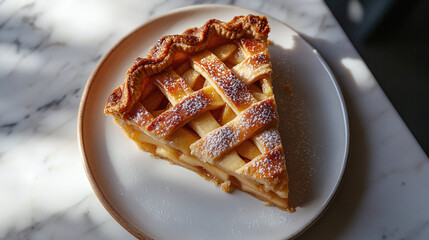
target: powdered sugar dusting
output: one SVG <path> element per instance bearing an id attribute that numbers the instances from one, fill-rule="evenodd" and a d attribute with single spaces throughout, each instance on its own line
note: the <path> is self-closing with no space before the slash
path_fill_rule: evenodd
<path id="1" fill-rule="evenodd" d="M 265 43 L 264 42 L 253 39 L 248 39 L 244 38 L 242 39 L 241 40 L 241 44 L 242 46 L 245 50 L 247 52 L 250 54 L 255 54 L 263 51 L 267 51 L 267 47 Z"/>
<path id="2" fill-rule="evenodd" d="M 220 88 L 225 95 L 227 99 L 231 103 L 238 109 L 242 109 L 246 108 L 254 101 L 253 97 L 245 84 L 234 75 L 229 68 L 218 59 L 215 55 L 212 54 L 207 57 L 201 59 L 199 64 L 204 70 L 212 79 L 214 81 L 218 88 Z"/>
<path id="3" fill-rule="evenodd" d="M 156 76 L 155 80 L 158 86 L 164 89 L 169 99 L 173 98 L 176 101 L 178 101 L 184 97 L 188 94 L 192 93 L 192 89 L 189 87 L 184 79 L 174 71 L 164 71 Z"/>
<path id="4" fill-rule="evenodd" d="M 152 118 L 152 117 L 148 111 L 142 106 L 138 105 L 139 106 L 134 107 L 131 111 L 126 114 L 125 114 L 124 118 L 127 119 L 132 122 L 138 126 L 143 126 L 147 125 Z"/>
<path id="5" fill-rule="evenodd" d="M 191 154 L 207 160 L 213 160 L 252 136 L 255 132 L 269 124 L 277 118 L 274 107 L 274 99 L 268 99 L 254 104 L 235 119 L 222 127 L 211 132 L 201 139 L 191 145 Z"/>
<path id="6" fill-rule="evenodd" d="M 279 133 L 276 129 L 271 129 L 261 133 L 257 138 L 257 139 L 264 147 L 266 151 L 273 149 L 281 144 L 281 139 Z"/>
<path id="7" fill-rule="evenodd" d="M 271 71 L 271 66 L 268 55 L 264 53 L 260 53 L 247 58 L 246 60 L 241 63 L 237 65 L 232 69 L 234 73 L 235 74 L 240 77 L 241 80 L 245 82 L 245 84 L 249 85 L 261 76 L 267 74 L 271 74 L 272 70 Z"/>
<path id="8" fill-rule="evenodd" d="M 253 175 L 257 178 L 267 179 L 271 179 L 281 174 L 286 169 L 285 164 L 284 156 L 281 148 L 277 148 L 270 151 L 256 158 L 246 165 L 244 171 Z"/>
<path id="9" fill-rule="evenodd" d="M 163 71 L 157 75 L 156 74 L 157 78 L 155 76 L 155 80 L 161 84 L 159 85 L 172 85 L 176 83 L 180 78 L 181 77 L 177 75 L 172 71 Z"/>
<path id="10" fill-rule="evenodd" d="M 183 123 L 183 118 L 181 115 L 175 114 L 171 114 L 164 116 L 160 115 L 159 117 L 163 117 L 160 119 L 157 118 L 149 125 L 148 130 L 151 131 L 160 136 L 165 136 L 170 135 L 167 133 L 172 132 L 173 127 L 177 125 L 179 125 L 182 121 Z"/>
<path id="11" fill-rule="evenodd" d="M 199 114 L 212 104 L 212 100 L 205 95 L 202 91 L 199 91 L 194 94 L 186 98 L 181 102 L 176 105 L 160 115 L 152 121 L 148 127 L 147 126 L 147 130 L 152 132 L 162 137 L 168 136 L 178 127 L 184 124 Z"/>
<path id="12" fill-rule="evenodd" d="M 234 131 L 234 129 L 228 126 L 225 126 L 218 129 L 213 132 L 202 141 L 196 142 L 199 143 L 195 149 L 192 145 L 191 148 L 191 154 L 199 156 L 203 155 L 204 156 L 209 156 L 210 158 L 214 158 L 220 155 L 229 149 L 235 146 L 239 141 L 239 136 L 238 132 Z"/>
<path id="13" fill-rule="evenodd" d="M 256 54 L 258 55 L 254 55 L 247 59 L 246 60 L 247 63 L 246 66 L 249 71 L 254 71 L 262 66 L 262 65 L 269 64 L 269 59 L 267 55 L 265 54 Z"/>
<path id="14" fill-rule="evenodd" d="M 272 121 L 277 119 L 277 115 L 274 108 L 274 100 L 272 99 L 268 99 L 263 101 L 259 102 L 247 110 L 243 115 L 242 119 L 242 123 L 243 127 L 248 128 L 252 128 L 264 126 L 272 122 Z"/>
<path id="15" fill-rule="evenodd" d="M 183 111 L 184 115 L 187 116 L 194 116 L 200 111 L 205 108 L 209 106 L 211 102 L 209 98 L 201 91 L 199 91 L 192 97 L 185 100 L 179 105 L 181 105 L 181 109 L 179 110 Z"/>

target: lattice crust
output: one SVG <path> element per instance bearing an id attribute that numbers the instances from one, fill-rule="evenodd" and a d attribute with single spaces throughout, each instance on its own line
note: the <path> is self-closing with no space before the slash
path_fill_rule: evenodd
<path id="1" fill-rule="evenodd" d="M 109 97 L 105 110 L 106 113 L 123 113 L 127 111 L 140 99 L 142 87 L 142 80 L 149 76 L 159 73 L 176 61 L 179 61 L 187 57 L 187 54 L 197 52 L 209 47 L 222 41 L 238 39 L 245 37 L 249 37 L 255 39 L 266 40 L 269 32 L 269 28 L 267 20 L 264 16 L 261 17 L 257 16 L 250 15 L 246 16 L 237 16 L 228 23 L 213 19 L 209 20 L 202 28 L 193 28 L 186 30 L 182 35 L 168 35 L 160 39 L 145 58 L 137 58 L 132 66 L 128 71 L 125 77 L 124 83 L 117 88 Z"/>
<path id="2" fill-rule="evenodd" d="M 267 45 L 267 36 L 269 29 L 265 17 L 250 16 L 234 18 L 229 24 L 212 19 L 202 27 L 188 30 L 182 35 L 168 36 L 161 39 L 145 59 L 137 59 L 134 66 L 128 72 L 124 83 L 116 89 L 109 98 L 104 112 L 112 114 L 128 135 L 139 143 L 140 147 L 156 155 L 167 159 L 207 176 L 218 183 L 223 182 L 222 190 L 230 190 L 230 180 L 246 191 L 283 209 L 292 210 L 288 204 L 288 182 L 283 151 L 279 134 L 277 130 L 278 115 L 271 85 L 271 65 Z"/>

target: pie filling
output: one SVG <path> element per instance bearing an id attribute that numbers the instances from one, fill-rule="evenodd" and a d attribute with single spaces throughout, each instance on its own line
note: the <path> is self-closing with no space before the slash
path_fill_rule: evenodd
<path id="1" fill-rule="evenodd" d="M 244 176 L 228 170 L 224 169 L 220 166 L 214 165 L 200 161 L 183 153 L 179 149 L 174 149 L 143 133 L 134 125 L 123 122 L 119 119 L 116 119 L 116 123 L 121 126 L 127 136 L 135 141 L 140 148 L 150 153 L 155 157 L 165 159 L 172 163 L 188 169 L 195 172 L 207 180 L 211 181 L 217 185 L 221 185 L 221 189 L 226 192 L 232 192 L 236 188 L 253 196 L 265 202 L 266 205 L 273 205 L 284 210 L 290 210 L 289 203 L 286 195 L 279 196 L 275 191 L 266 188 L 264 185 Z"/>
<path id="2" fill-rule="evenodd" d="M 277 128 L 278 118 L 271 82 L 271 64 L 267 44 L 268 26 L 265 18 L 250 15 L 237 17 L 227 23 L 212 19 L 202 27 L 189 29 L 182 35 L 165 36 L 157 43 L 146 58 L 138 58 L 128 71 L 125 80 L 110 96 L 106 105 L 105 113 L 112 114 L 127 136 L 134 140 L 140 148 L 154 155 L 191 170 L 221 186 L 222 190 L 229 192 L 236 188 L 248 193 L 270 205 L 274 205 L 283 210 L 294 211 L 288 204 L 288 179 L 282 144 Z"/>

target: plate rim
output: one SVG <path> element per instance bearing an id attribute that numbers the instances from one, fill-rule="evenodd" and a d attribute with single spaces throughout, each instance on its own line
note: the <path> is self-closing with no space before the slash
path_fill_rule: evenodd
<path id="1" fill-rule="evenodd" d="M 334 187 L 329 195 L 321 206 L 321 210 L 311 218 L 309 222 L 302 227 L 302 229 L 292 234 L 289 239 L 295 239 L 314 225 L 323 215 L 328 209 L 337 195 L 340 188 L 344 180 L 344 176 L 347 170 L 350 144 L 350 129 L 347 109 L 343 94 L 336 78 L 329 65 L 314 46 L 301 34 L 291 26 L 276 18 L 251 9 L 236 6 L 221 4 L 201 4 L 197 5 L 193 5 L 177 8 L 160 15 L 152 17 L 138 25 L 137 27 L 128 33 L 113 45 L 103 56 L 99 61 L 86 82 L 84 90 L 82 94 L 79 106 L 77 122 L 77 136 L 79 144 L 79 148 L 81 155 L 84 168 L 92 189 L 100 202 L 110 215 L 126 230 L 132 235 L 139 239 L 152 239 L 126 220 L 114 207 L 103 193 L 94 175 L 87 156 L 83 128 L 84 130 L 84 116 L 86 105 L 90 91 L 100 70 L 107 60 L 122 44 L 126 40 L 131 37 L 142 28 L 160 19 L 185 11 L 214 8 L 221 8 L 234 9 L 260 15 L 264 15 L 289 28 L 307 44 L 312 49 L 315 55 L 322 64 L 329 76 L 339 100 L 342 112 L 342 116 L 344 121 L 345 144 L 344 145 L 341 170 Z"/>

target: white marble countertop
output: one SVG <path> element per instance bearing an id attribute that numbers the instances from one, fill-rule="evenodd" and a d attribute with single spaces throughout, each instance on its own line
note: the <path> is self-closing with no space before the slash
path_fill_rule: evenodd
<path id="1" fill-rule="evenodd" d="M 80 98 L 87 79 L 102 56 L 121 38 L 149 19 L 181 6 L 203 3 L 215 3 L 232 4 L 256 10 L 281 20 L 294 28 L 316 47 L 331 67 L 338 80 L 346 101 L 350 120 L 351 145 L 348 169 L 337 196 L 321 219 L 299 238 L 302 239 L 429 239 L 429 160 L 400 118 L 351 44 L 323 2 L 319 0 L 225 1 L 160 0 L 143 1 L 108 1 L 1 0 L 0 5 L 0 109 L 1 113 L 0 122 L 0 239 L 133 239 L 131 235 L 113 220 L 97 199 L 91 188 L 84 171 L 78 146 L 76 125 Z"/>

